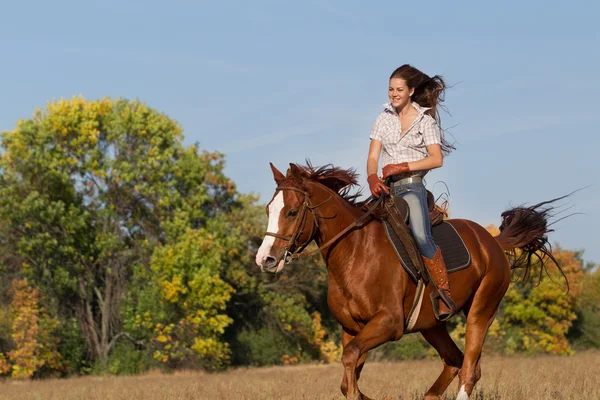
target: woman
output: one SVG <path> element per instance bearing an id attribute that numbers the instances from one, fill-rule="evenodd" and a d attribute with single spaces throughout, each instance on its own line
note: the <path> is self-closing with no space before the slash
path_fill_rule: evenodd
<path id="1" fill-rule="evenodd" d="M 384 192 L 389 195 L 390 189 L 383 183 L 386 178 L 391 177 L 391 191 L 396 195 L 403 198 L 409 205 L 409 224 L 425 265 L 439 290 L 440 296 L 438 307 L 440 320 L 447 320 L 455 311 L 455 304 L 451 297 L 446 268 L 439 248 L 435 243 L 431 233 L 426 191 L 422 179 L 430 169 L 441 167 L 443 163 L 443 155 L 449 153 L 454 147 L 444 140 L 439 125 L 439 116 L 437 108 L 444 98 L 445 83 L 441 76 L 430 77 L 412 66 L 405 64 L 395 70 L 390 76 L 388 94 L 390 101 L 375 121 L 370 137 L 371 140 L 367 165 L 368 181 L 372 195 L 378 197 Z M 378 162 L 383 149 L 383 180 L 377 176 Z"/>

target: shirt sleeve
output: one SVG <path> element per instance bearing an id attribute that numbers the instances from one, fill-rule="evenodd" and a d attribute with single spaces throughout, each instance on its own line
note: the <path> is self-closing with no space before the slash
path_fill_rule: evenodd
<path id="1" fill-rule="evenodd" d="M 424 144 L 427 146 L 435 144 L 441 144 L 441 135 L 440 128 L 434 118 L 430 117 L 424 119 L 422 127 L 424 128 L 422 132 Z"/>
<path id="2" fill-rule="evenodd" d="M 382 124 L 383 116 L 379 115 L 376 120 L 373 126 L 371 131 L 370 138 L 381 142 L 383 137 L 383 131 Z"/>

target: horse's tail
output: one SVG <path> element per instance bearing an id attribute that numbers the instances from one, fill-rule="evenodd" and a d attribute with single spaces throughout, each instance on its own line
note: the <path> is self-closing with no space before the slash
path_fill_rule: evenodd
<path id="1" fill-rule="evenodd" d="M 547 272 L 545 263 L 550 259 L 558 268 L 568 285 L 567 279 L 561 267 L 552 254 L 552 249 L 547 237 L 548 233 L 554 231 L 549 226 L 549 220 L 553 215 L 553 207 L 548 205 L 569 196 L 567 195 L 527 207 L 521 206 L 513 208 L 502 213 L 502 222 L 499 228 L 501 233 L 495 238 L 503 249 L 508 253 L 511 266 L 511 269 L 523 269 L 522 281 L 529 281 L 532 268 L 539 260 L 539 276 L 541 280 L 543 272 Z"/>

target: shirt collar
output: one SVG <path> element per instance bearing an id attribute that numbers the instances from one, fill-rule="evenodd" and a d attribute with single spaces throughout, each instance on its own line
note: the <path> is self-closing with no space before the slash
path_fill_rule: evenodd
<path id="1" fill-rule="evenodd" d="M 431 107 L 423 107 L 418 104 L 419 103 L 413 102 L 412 103 L 413 107 L 418 111 L 419 116 L 423 115 L 425 112 L 431 109 Z M 387 103 L 382 106 L 384 106 L 384 110 L 396 114 L 396 110 L 395 109 L 392 105 L 391 103 Z"/>

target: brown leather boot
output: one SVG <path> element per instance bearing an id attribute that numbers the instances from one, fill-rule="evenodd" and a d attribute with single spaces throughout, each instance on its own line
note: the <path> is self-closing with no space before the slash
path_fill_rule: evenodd
<path id="1" fill-rule="evenodd" d="M 451 317 L 456 312 L 456 305 L 451 297 L 447 272 L 440 248 L 438 246 L 436 252 L 431 260 L 423 256 L 422 258 L 435 287 L 438 289 L 438 293 L 432 292 L 431 295 L 432 299 L 437 298 L 437 311 L 434 302 L 434 312 L 436 312 L 436 316 L 440 321 L 444 321 Z"/>

